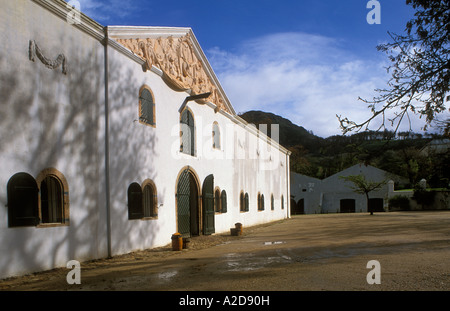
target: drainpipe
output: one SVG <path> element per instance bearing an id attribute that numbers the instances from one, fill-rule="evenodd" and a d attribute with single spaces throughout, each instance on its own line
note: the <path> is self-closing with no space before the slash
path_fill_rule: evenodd
<path id="1" fill-rule="evenodd" d="M 104 107 L 105 111 L 105 188 L 106 210 L 106 218 L 107 240 L 107 250 L 108 258 L 112 257 L 111 246 L 111 230 L 110 207 L 110 168 L 109 163 L 110 159 L 109 154 L 109 77 L 108 54 L 108 28 L 107 26 L 103 28 L 105 33 L 103 45 L 104 45 L 104 59 L 105 99 L 105 103 Z"/>
<path id="2" fill-rule="evenodd" d="M 286 201 L 287 199 L 287 218 L 291 218 L 291 208 L 290 188 L 290 166 L 289 159 L 290 151 L 286 152 L 286 180 L 287 196 Z"/>

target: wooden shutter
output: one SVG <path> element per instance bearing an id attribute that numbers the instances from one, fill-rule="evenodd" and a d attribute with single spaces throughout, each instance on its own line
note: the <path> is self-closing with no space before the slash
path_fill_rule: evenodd
<path id="1" fill-rule="evenodd" d="M 214 196 L 215 194 L 214 200 L 215 212 L 221 212 L 221 205 L 220 194 L 220 190 L 216 189 L 218 190 L 216 190 Z"/>
<path id="2" fill-rule="evenodd" d="M 227 213 L 227 196 L 225 190 L 223 190 L 221 194 L 221 205 L 222 213 Z"/>
<path id="3" fill-rule="evenodd" d="M 182 234 L 182 235 L 187 237 L 191 235 L 190 228 L 190 183 L 190 173 L 187 169 L 182 172 L 178 182 L 177 189 L 177 215 L 178 233 Z"/>
<path id="4" fill-rule="evenodd" d="M 245 211 L 248 212 L 249 210 L 249 196 L 247 192 L 245 195 Z"/>
<path id="5" fill-rule="evenodd" d="M 156 195 L 154 190 L 152 186 L 148 184 L 144 187 L 143 194 L 143 211 L 144 217 L 155 217 L 157 216 L 156 209 L 155 204 L 156 206 Z"/>
<path id="6" fill-rule="evenodd" d="M 181 130 L 181 142 L 180 151 L 186 154 L 190 155 L 195 156 L 195 124 L 194 119 L 192 115 L 189 110 L 185 109 L 182 113 L 180 122 Z"/>
<path id="7" fill-rule="evenodd" d="M 26 173 L 16 173 L 9 181 L 7 185 L 8 205 L 8 223 L 9 227 L 24 226 L 34 226 L 39 224 L 38 205 L 38 187 L 34 178 L 30 175 Z"/>
<path id="8" fill-rule="evenodd" d="M 150 91 L 146 89 L 143 89 L 140 96 L 140 120 L 148 124 L 153 125 L 155 124 L 154 119 L 154 102 L 153 97 Z"/>
<path id="9" fill-rule="evenodd" d="M 192 115 L 188 110 L 188 121 L 189 133 L 190 144 L 189 149 L 189 153 L 191 156 L 195 156 L 195 127 L 194 120 Z"/>
<path id="10" fill-rule="evenodd" d="M 214 179 L 213 175 L 210 175 L 205 178 L 203 185 L 202 197 L 203 209 L 203 226 L 204 234 L 207 235 L 211 234 L 215 232 L 215 226 L 214 219 L 215 221 L 214 202 L 214 189 L 213 191 L 214 183 Z"/>
<path id="11" fill-rule="evenodd" d="M 128 189 L 128 210 L 129 218 L 130 220 L 135 219 L 139 219 L 143 218 L 143 208 L 142 199 L 143 197 L 142 190 L 141 186 L 137 183 L 131 183 Z"/>
<path id="12" fill-rule="evenodd" d="M 180 123 L 181 131 L 181 142 L 180 151 L 187 154 L 190 154 L 191 146 L 191 135 L 192 135 L 190 126 L 189 125 L 189 116 L 190 114 L 188 110 L 184 110 L 182 114 Z"/>

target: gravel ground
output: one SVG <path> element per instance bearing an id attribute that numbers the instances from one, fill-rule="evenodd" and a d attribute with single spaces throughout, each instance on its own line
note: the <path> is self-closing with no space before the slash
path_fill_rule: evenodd
<path id="1" fill-rule="evenodd" d="M 172 251 L 171 246 L 136 252 L 108 259 L 81 263 L 81 284 L 68 285 L 66 279 L 69 269 L 63 268 L 0 281 L 0 291 L 199 291 L 450 291 L 450 211 L 437 212 L 401 212 L 366 214 L 299 215 L 279 222 L 246 228 L 242 236 L 232 236 L 228 233 L 193 238 L 188 249 L 181 251 Z M 370 260 L 376 260 L 380 265 L 380 284 L 368 284 L 367 275 L 375 270 L 367 265 Z"/>

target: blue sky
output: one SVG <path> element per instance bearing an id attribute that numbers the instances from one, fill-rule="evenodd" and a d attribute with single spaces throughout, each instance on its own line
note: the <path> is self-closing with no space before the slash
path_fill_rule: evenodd
<path id="1" fill-rule="evenodd" d="M 79 0 L 81 11 L 103 25 L 114 25 L 191 27 L 236 111 L 259 110 L 271 112 L 282 116 L 322 137 L 341 134 L 336 114 L 346 116 L 360 122 L 371 114 L 366 105 L 358 97 L 369 99 L 376 95 L 373 89 L 385 87 L 388 79 L 385 68 L 389 64 L 386 55 L 376 50 L 378 44 L 389 41 L 388 31 L 403 33 L 407 21 L 413 18 L 413 9 L 402 0 L 379 0 L 381 11 L 380 24 L 368 24 L 366 17 L 372 8 L 366 8 L 368 0 L 218 0 L 165 1 L 141 0 Z M 419 131 L 422 123 L 413 116 L 413 130 Z M 409 129 L 409 124 L 405 123 L 402 129 Z"/>

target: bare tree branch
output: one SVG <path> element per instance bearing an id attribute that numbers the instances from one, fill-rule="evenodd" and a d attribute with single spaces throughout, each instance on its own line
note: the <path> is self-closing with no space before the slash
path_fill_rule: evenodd
<path id="1" fill-rule="evenodd" d="M 409 116 L 409 112 L 425 117 L 426 122 L 424 130 L 429 126 L 436 125 L 437 116 L 446 111 L 450 111 L 446 107 L 446 96 L 450 90 L 450 61 L 449 57 L 450 45 L 450 0 L 406 0 L 407 4 L 411 4 L 416 9 L 415 18 L 407 23 L 404 36 L 388 32 L 392 42 L 380 45 L 376 48 L 387 54 L 391 64 L 387 69 L 391 76 L 385 89 L 375 89 L 380 94 L 371 100 L 359 99 L 367 104 L 372 114 L 367 120 L 358 123 L 347 118 L 337 115 L 343 134 L 353 131 L 368 130 L 370 124 L 376 119 L 381 118 L 381 124 L 377 130 L 386 129 L 386 120 L 397 130 L 406 116 L 411 130 L 411 120 Z M 449 132 L 450 124 L 448 120 L 438 122 L 439 126 L 445 133 Z M 393 117 L 387 118 L 387 110 L 393 110 Z"/>

